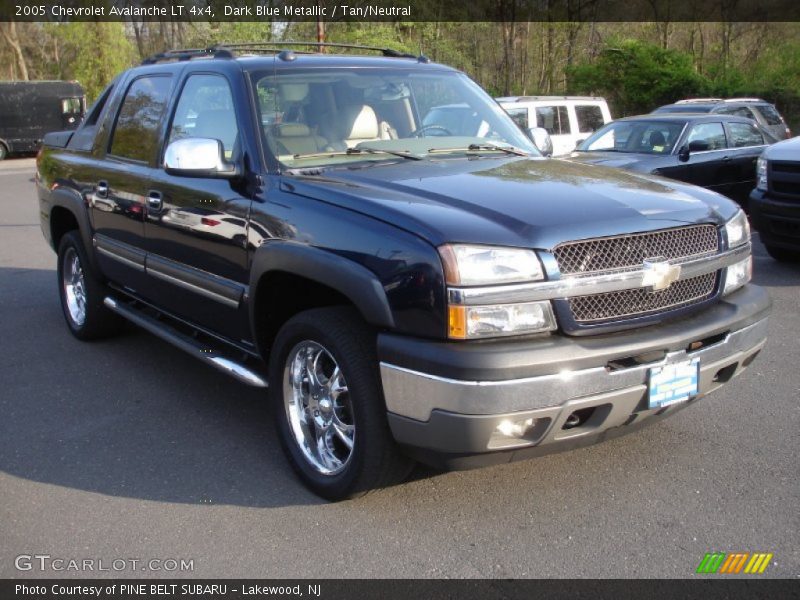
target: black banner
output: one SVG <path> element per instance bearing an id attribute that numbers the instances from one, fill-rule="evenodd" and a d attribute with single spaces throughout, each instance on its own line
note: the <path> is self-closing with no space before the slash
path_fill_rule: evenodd
<path id="1" fill-rule="evenodd" d="M 304 598 L 308 600 L 401 600 L 421 598 L 436 600 L 529 600 L 541 598 L 561 598 L 573 600 L 626 599 L 701 599 L 705 600 L 746 598 L 754 600 L 799 597 L 800 584 L 799 580 L 699 579 L 691 580 L 366 580 L 77 580 L 0 580 L 0 598 L 7 600 L 35 599 L 40 600 L 132 600 L 167 599 L 254 600 L 270 598 Z"/>
<path id="2" fill-rule="evenodd" d="M 729 0 L 426 0 L 60 0 L 53 1 L 13 0 L 0 5 L 0 21 L 187 21 L 210 22 L 232 21 L 279 22 L 298 21 L 355 22 L 406 21 L 486 21 L 513 22 L 541 21 L 564 22 L 593 21 L 630 21 L 691 22 L 710 21 L 787 22 L 800 20 L 800 3 L 795 0 L 763 0 L 755 1 Z"/>

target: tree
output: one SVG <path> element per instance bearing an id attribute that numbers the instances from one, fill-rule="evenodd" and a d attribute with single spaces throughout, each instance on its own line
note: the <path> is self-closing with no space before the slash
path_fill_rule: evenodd
<path id="1" fill-rule="evenodd" d="M 0 32 L 3 38 L 12 50 L 15 58 L 19 79 L 26 81 L 29 80 L 28 70 L 26 60 L 22 50 L 16 28 L 16 23 L 13 21 L 4 23 L 0 23 Z"/>
<path id="2" fill-rule="evenodd" d="M 573 91 L 578 93 L 601 94 L 611 102 L 618 114 L 636 114 L 650 111 L 658 105 L 672 102 L 677 99 L 704 93 L 708 87 L 708 80 L 694 70 L 691 56 L 685 53 L 636 40 L 609 40 L 595 61 L 579 63 L 567 72 Z"/>
<path id="3" fill-rule="evenodd" d="M 116 75 L 134 63 L 136 54 L 134 46 L 126 35 L 124 23 L 116 22 L 74 22 L 60 24 L 53 29 L 54 34 L 61 40 L 61 58 L 69 68 L 64 70 L 66 75 L 77 80 L 84 87 L 88 100 L 93 100 Z"/>

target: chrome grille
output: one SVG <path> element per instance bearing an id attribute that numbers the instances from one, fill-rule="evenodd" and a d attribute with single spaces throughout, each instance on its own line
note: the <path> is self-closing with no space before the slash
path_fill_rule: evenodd
<path id="1" fill-rule="evenodd" d="M 659 258 L 667 260 L 692 257 L 710 254 L 718 251 L 718 236 L 716 226 L 712 224 L 704 224 L 663 230 L 564 243 L 555 247 L 554 254 L 562 275 L 586 274 L 604 271 L 628 269 L 641 267 L 645 259 Z"/>
<path id="2" fill-rule="evenodd" d="M 621 318 L 631 318 L 657 312 L 687 307 L 711 298 L 715 292 L 717 280 L 717 271 L 703 275 L 675 282 L 668 289 L 654 292 L 646 288 L 641 288 L 591 295 L 573 297 L 568 300 L 575 321 L 582 324 Z"/>

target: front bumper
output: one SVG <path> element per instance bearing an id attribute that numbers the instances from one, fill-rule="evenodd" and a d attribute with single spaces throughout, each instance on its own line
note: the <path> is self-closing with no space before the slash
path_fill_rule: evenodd
<path id="1" fill-rule="evenodd" d="M 772 197 L 767 193 L 756 189 L 751 192 L 749 200 L 748 208 L 754 228 L 758 230 L 763 243 L 793 251 L 800 251 L 800 202 Z"/>
<path id="2" fill-rule="evenodd" d="M 465 344 L 439 343 L 384 334 L 379 337 L 380 368 L 391 430 L 397 442 L 416 458 L 439 467 L 464 468 L 508 461 L 590 444 L 628 432 L 673 413 L 731 380 L 749 366 L 765 344 L 770 301 L 764 289 L 749 285 L 694 316 L 646 328 L 614 334 L 581 338 L 550 336 L 525 340 Z M 695 358 L 700 359 L 699 396 L 687 402 L 656 409 L 648 409 L 648 376 L 650 368 Z M 535 426 L 520 439 L 495 434 L 503 421 L 534 419 Z M 576 427 L 564 427 L 577 410 L 583 421 Z"/>

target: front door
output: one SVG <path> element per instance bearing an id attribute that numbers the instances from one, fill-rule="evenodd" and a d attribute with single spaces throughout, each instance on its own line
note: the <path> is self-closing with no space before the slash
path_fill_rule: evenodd
<path id="1" fill-rule="evenodd" d="M 155 171 L 148 190 L 148 206 L 145 230 L 148 251 L 147 262 L 150 295 L 156 304 L 177 316 L 205 327 L 235 342 L 245 341 L 248 336 L 248 316 L 244 301 L 248 283 L 247 248 L 250 200 L 235 181 L 206 177 L 182 177 L 170 175 L 160 168 Z M 186 78 L 164 143 L 188 137 L 217 139 L 222 142 L 227 160 L 237 162 L 240 158 L 240 136 L 231 85 L 222 74 L 194 73 Z"/>

